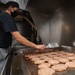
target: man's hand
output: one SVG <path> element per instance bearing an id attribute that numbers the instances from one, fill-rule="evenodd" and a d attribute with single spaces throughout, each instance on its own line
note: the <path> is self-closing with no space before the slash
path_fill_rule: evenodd
<path id="1" fill-rule="evenodd" d="M 42 50 L 46 48 L 46 46 L 44 45 L 36 45 L 36 48 Z"/>

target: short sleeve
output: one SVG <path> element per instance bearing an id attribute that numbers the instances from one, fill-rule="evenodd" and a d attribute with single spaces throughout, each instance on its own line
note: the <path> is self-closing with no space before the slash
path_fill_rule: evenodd
<path id="1" fill-rule="evenodd" d="M 12 19 L 11 20 L 7 20 L 3 22 L 3 26 L 4 32 L 11 32 L 18 31 L 18 29 L 17 29 L 15 21 Z"/>
<path id="2" fill-rule="evenodd" d="M 11 32 L 18 31 L 15 21 L 12 17 L 13 16 L 11 16 L 7 13 L 6 12 L 2 12 L 0 15 L 0 20 L 2 23 L 2 27 L 4 32 Z"/>

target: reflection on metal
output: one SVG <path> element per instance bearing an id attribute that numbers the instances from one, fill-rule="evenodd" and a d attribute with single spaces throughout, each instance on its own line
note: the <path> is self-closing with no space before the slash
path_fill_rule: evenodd
<path id="1" fill-rule="evenodd" d="M 62 31 L 63 19 L 63 17 L 61 13 L 58 14 L 57 11 L 53 16 L 53 17 L 49 19 L 50 21 L 49 20 L 49 25 L 50 37 L 49 35 L 50 39 L 51 44 L 52 43 L 56 43 L 60 44 L 61 37 Z"/>
<path id="2" fill-rule="evenodd" d="M 57 43 L 50 43 L 45 47 L 48 48 L 54 48 L 59 47 L 59 44 Z"/>
<path id="3" fill-rule="evenodd" d="M 12 66 L 11 69 L 12 67 L 12 71 L 11 75 L 23 75 L 23 73 L 20 61 L 19 56 L 15 56 L 14 54 L 12 62 Z"/>
<path id="4" fill-rule="evenodd" d="M 73 46 L 75 46 L 75 39 L 73 42 Z"/>
<path id="5" fill-rule="evenodd" d="M 65 23 L 64 28 L 64 29 L 68 35 L 71 31 L 70 28 L 70 27 L 68 23 Z"/>
<path id="6" fill-rule="evenodd" d="M 31 75 L 31 74 L 26 64 L 23 56 L 21 54 L 21 66 L 23 71 L 23 75 Z"/>
<path id="7" fill-rule="evenodd" d="M 62 47 L 66 49 L 70 52 L 73 50 L 72 49 L 72 47 L 70 46 L 66 46 L 62 45 Z M 70 51 L 70 50 L 71 50 L 71 51 Z"/>

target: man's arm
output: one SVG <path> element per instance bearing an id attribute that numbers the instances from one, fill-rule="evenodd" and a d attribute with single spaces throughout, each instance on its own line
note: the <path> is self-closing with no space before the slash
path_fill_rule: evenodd
<path id="1" fill-rule="evenodd" d="M 19 42 L 24 45 L 26 45 L 34 48 L 41 49 L 41 50 L 45 48 L 45 45 L 37 45 L 32 42 L 31 42 L 24 37 L 17 31 L 13 32 L 11 32 L 12 36 Z"/>

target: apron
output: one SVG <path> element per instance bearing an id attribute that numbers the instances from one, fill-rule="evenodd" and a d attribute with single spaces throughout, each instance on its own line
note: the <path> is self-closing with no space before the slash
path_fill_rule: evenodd
<path id="1" fill-rule="evenodd" d="M 7 63 L 9 50 L 4 48 L 0 48 L 0 75 L 3 75 L 3 73 L 5 69 L 6 63 Z"/>

